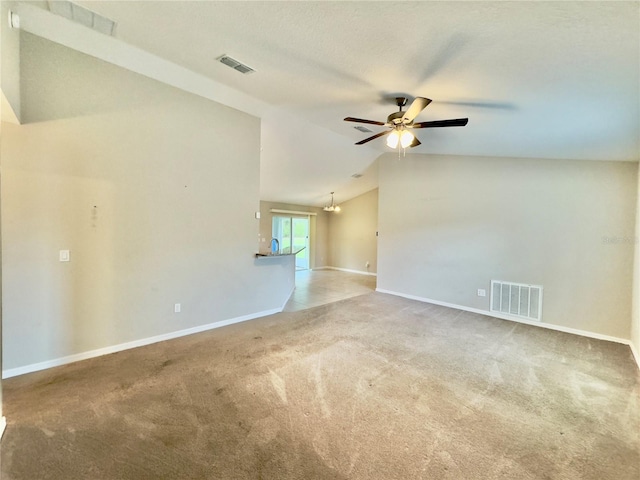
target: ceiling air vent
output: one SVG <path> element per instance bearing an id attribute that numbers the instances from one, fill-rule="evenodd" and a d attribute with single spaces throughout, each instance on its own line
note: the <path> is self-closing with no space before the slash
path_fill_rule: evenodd
<path id="1" fill-rule="evenodd" d="M 364 175 L 357 173 L 354 173 L 354 174 L 350 176 L 354 178 L 359 178 L 363 176 Z"/>
<path id="2" fill-rule="evenodd" d="M 248 66 L 230 57 L 225 54 L 218 58 L 220 62 L 244 74 L 249 74 L 254 72 L 255 70 Z"/>
<path id="3" fill-rule="evenodd" d="M 48 3 L 51 12 L 95 30 L 101 33 L 113 36 L 115 32 L 116 23 L 112 20 L 98 14 L 76 4 L 65 0 L 48 1 Z"/>
<path id="4" fill-rule="evenodd" d="M 370 133 L 373 131 L 363 126 L 355 126 L 354 128 L 364 133 Z"/>

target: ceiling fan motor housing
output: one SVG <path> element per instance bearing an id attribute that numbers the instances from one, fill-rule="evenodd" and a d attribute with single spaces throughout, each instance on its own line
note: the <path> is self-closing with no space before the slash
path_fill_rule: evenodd
<path id="1" fill-rule="evenodd" d="M 405 113 L 404 111 L 398 111 L 400 112 L 395 112 L 389 115 L 387 119 L 387 123 L 390 125 L 399 125 L 403 123 L 403 117 Z"/>

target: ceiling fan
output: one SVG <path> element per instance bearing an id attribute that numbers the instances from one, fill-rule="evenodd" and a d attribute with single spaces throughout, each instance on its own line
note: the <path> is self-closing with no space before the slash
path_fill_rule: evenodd
<path id="1" fill-rule="evenodd" d="M 396 101 L 399 111 L 395 112 L 388 116 L 387 123 L 383 122 L 350 117 L 343 118 L 345 121 L 391 127 L 390 130 L 384 131 L 360 141 L 355 144 L 360 145 L 368 142 L 385 135 L 389 135 L 387 142 L 388 146 L 395 149 L 399 144 L 402 148 L 415 147 L 422 144 L 411 131 L 411 129 L 418 128 L 429 128 L 444 127 L 465 126 L 468 122 L 468 118 L 453 119 L 414 123 L 414 120 L 423 109 L 433 101 L 423 97 L 416 97 L 407 111 L 401 110 L 407 103 L 407 98 L 403 97 L 396 97 Z"/>

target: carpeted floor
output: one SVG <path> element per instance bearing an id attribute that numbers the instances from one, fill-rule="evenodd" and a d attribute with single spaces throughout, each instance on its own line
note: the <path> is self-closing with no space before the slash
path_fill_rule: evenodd
<path id="1" fill-rule="evenodd" d="M 640 375 L 627 346 L 522 325 L 376 293 L 372 293 L 307 310 L 286 313 L 12 379 L 3 384 L 8 426 L 1 446 L 2 480 L 199 479 L 550 479 L 637 480 L 640 476 Z"/>

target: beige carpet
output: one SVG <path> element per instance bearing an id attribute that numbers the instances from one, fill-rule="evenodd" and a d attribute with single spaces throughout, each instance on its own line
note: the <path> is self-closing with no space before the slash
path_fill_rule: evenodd
<path id="1" fill-rule="evenodd" d="M 500 479 L 552 479 L 637 480 L 640 476 L 640 376 L 627 346 L 584 338 L 379 294 L 373 293 L 308 310 L 285 313 L 217 330 L 11 379 L 4 383 L 7 429 L 1 446 L 2 480 L 79 479 Z"/>

